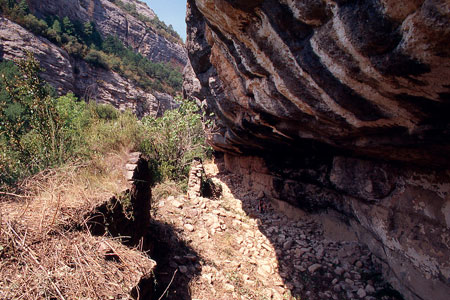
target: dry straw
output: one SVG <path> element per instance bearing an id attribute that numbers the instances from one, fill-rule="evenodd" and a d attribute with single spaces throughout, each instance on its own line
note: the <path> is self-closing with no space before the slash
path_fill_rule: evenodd
<path id="1" fill-rule="evenodd" d="M 138 249 L 131 249 L 121 244 L 117 238 L 92 236 L 87 229 L 86 218 L 93 209 L 127 187 L 127 183 L 122 173 L 122 167 L 127 161 L 127 152 L 123 151 L 92 162 L 88 164 L 75 164 L 42 172 L 24 181 L 19 188 L 21 194 L 1 192 L 0 197 L 0 299 L 131 299 L 130 292 L 142 278 L 150 275 L 156 264 Z"/>

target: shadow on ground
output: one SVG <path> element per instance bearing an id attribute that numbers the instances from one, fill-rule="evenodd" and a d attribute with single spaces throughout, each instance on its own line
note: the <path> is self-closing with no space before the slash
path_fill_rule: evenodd
<path id="1" fill-rule="evenodd" d="M 101 207 L 97 208 L 96 213 L 89 217 L 88 225 L 92 234 L 97 235 L 109 235 L 115 238 L 120 238 L 122 243 L 132 248 L 135 248 L 147 255 L 157 263 L 152 275 L 147 278 L 142 278 L 139 284 L 132 292 L 132 297 L 136 299 L 145 300 L 167 300 L 171 299 L 184 300 L 191 300 L 189 284 L 192 279 L 200 273 L 201 269 L 200 265 L 196 264 L 195 257 L 198 257 L 197 253 L 191 248 L 180 238 L 180 234 L 174 227 L 169 224 L 152 219 L 147 215 L 150 221 L 146 220 L 145 224 L 123 213 L 124 210 L 119 200 L 117 202 L 113 200 Z"/>
<path id="2" fill-rule="evenodd" d="M 215 176 L 228 185 L 234 197 L 242 201 L 242 208 L 248 216 L 257 220 L 260 232 L 267 238 L 275 249 L 278 263 L 278 272 L 290 294 L 295 299 L 306 299 L 310 300 L 329 299 L 399 300 L 403 297 L 382 279 L 380 265 L 373 262 L 374 258 L 366 247 L 350 241 L 333 241 L 325 239 L 323 229 L 313 218 L 306 216 L 296 219 L 290 219 L 282 213 L 275 210 L 268 201 L 258 199 L 258 191 L 249 191 L 242 188 L 242 178 L 227 171 L 224 166 L 223 160 L 215 158 L 220 172 Z"/>

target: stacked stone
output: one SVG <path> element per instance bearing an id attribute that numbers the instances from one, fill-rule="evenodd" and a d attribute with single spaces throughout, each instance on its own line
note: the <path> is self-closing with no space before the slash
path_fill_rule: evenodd
<path id="1" fill-rule="evenodd" d="M 137 166 L 137 164 L 140 158 L 141 153 L 139 152 L 134 152 L 129 154 L 129 158 L 127 164 L 125 165 L 126 173 L 126 177 L 127 181 L 132 181 L 134 180 L 134 176 Z"/>
<path id="2" fill-rule="evenodd" d="M 189 171 L 188 192 L 188 199 L 193 199 L 201 196 L 201 188 L 203 176 L 205 173 L 202 162 L 200 159 L 194 159 L 191 165 L 190 172 Z"/>

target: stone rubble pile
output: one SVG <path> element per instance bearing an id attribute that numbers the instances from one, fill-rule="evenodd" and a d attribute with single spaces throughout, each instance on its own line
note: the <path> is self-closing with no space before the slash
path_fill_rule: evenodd
<path id="1" fill-rule="evenodd" d="M 298 220 L 289 219 L 281 213 L 274 210 L 269 204 L 266 212 L 262 213 L 258 210 L 258 196 L 237 189 L 230 190 L 232 180 L 237 184 L 240 180 L 234 175 L 228 175 L 220 178 L 224 190 L 221 201 L 214 201 L 191 194 L 187 197 L 169 197 L 159 209 L 167 210 L 160 215 L 178 229 L 200 257 L 174 257 L 172 264 L 185 276 L 191 276 L 196 271 L 201 271 L 201 276 L 194 278 L 192 299 L 294 299 L 299 296 L 303 299 L 344 299 L 348 300 L 401 299 L 388 294 L 394 292 L 379 276 L 380 271 L 370 252 L 354 242 L 332 241 L 325 238 L 323 230 L 317 222 L 308 216 Z M 196 175 L 202 171 L 197 167 L 190 173 Z"/>

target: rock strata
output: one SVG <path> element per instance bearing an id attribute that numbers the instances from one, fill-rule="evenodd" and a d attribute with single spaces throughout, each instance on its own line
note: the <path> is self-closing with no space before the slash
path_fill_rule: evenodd
<path id="1" fill-rule="evenodd" d="M 272 202 L 281 200 L 311 212 L 339 212 L 338 218 L 351 225 L 352 231 L 380 259 L 385 277 L 408 299 L 446 299 L 450 293 L 449 237 L 450 219 L 450 122 L 450 51 L 450 6 L 443 0 L 409 1 L 313 1 L 267 0 L 249 1 L 213 0 L 188 0 L 188 36 L 187 45 L 190 62 L 185 71 L 184 94 L 202 103 L 208 115 L 213 112 L 213 125 L 208 130 L 208 139 L 215 149 L 226 152 L 227 170 L 241 174 L 247 187 L 264 193 Z M 360 286 L 350 290 L 344 285 L 335 288 L 351 293 L 347 298 L 368 297 L 365 287 Z M 343 276 L 349 272 L 343 266 Z M 311 266 L 297 266 L 307 270 Z"/>
<path id="2" fill-rule="evenodd" d="M 157 61 L 172 62 L 182 68 L 184 67 L 187 61 L 186 51 L 181 43 L 171 42 L 159 34 L 141 21 L 120 8 L 113 3 L 107 0 L 60 0 L 56 1 L 50 0 L 30 0 L 29 4 L 34 13 L 40 16 L 55 15 L 62 17 L 67 16 L 73 20 L 77 20 L 83 23 L 89 21 L 94 22 L 98 31 L 104 37 L 110 35 L 116 36 L 126 44 L 153 61 Z M 134 4 L 138 13 L 145 16 L 150 19 L 155 18 L 155 13 L 145 4 L 139 1 L 132 0 L 122 1 L 126 4 Z"/>
<path id="3" fill-rule="evenodd" d="M 178 106 L 170 95 L 156 92 L 152 95 L 138 88 L 131 82 L 112 71 L 93 67 L 81 60 L 72 58 L 63 50 L 44 38 L 35 36 L 17 24 L 5 18 L 0 17 L 0 59 L 7 59 L 12 60 L 26 57 L 26 51 L 32 52 L 39 61 L 44 70 L 41 74 L 43 78 L 55 88 L 60 94 L 72 92 L 86 101 L 94 101 L 98 103 L 109 103 L 121 110 L 130 109 L 140 117 L 147 115 L 161 115 L 165 110 Z"/>
<path id="4" fill-rule="evenodd" d="M 196 79 L 187 78 L 187 82 L 196 83 L 186 85 L 186 94 L 205 102 L 206 109 L 216 115 L 216 129 L 211 132 L 211 142 L 218 149 L 239 153 L 281 144 L 301 149 L 312 140 L 368 156 L 438 166 L 450 166 L 450 135 L 448 117 L 450 110 L 450 66 L 448 41 L 450 37 L 450 10 L 447 1 L 437 0 L 398 2 L 393 0 L 377 1 L 278 1 L 272 0 L 243 2 L 219 0 L 189 0 L 187 20 L 188 28 L 187 50 Z"/>

